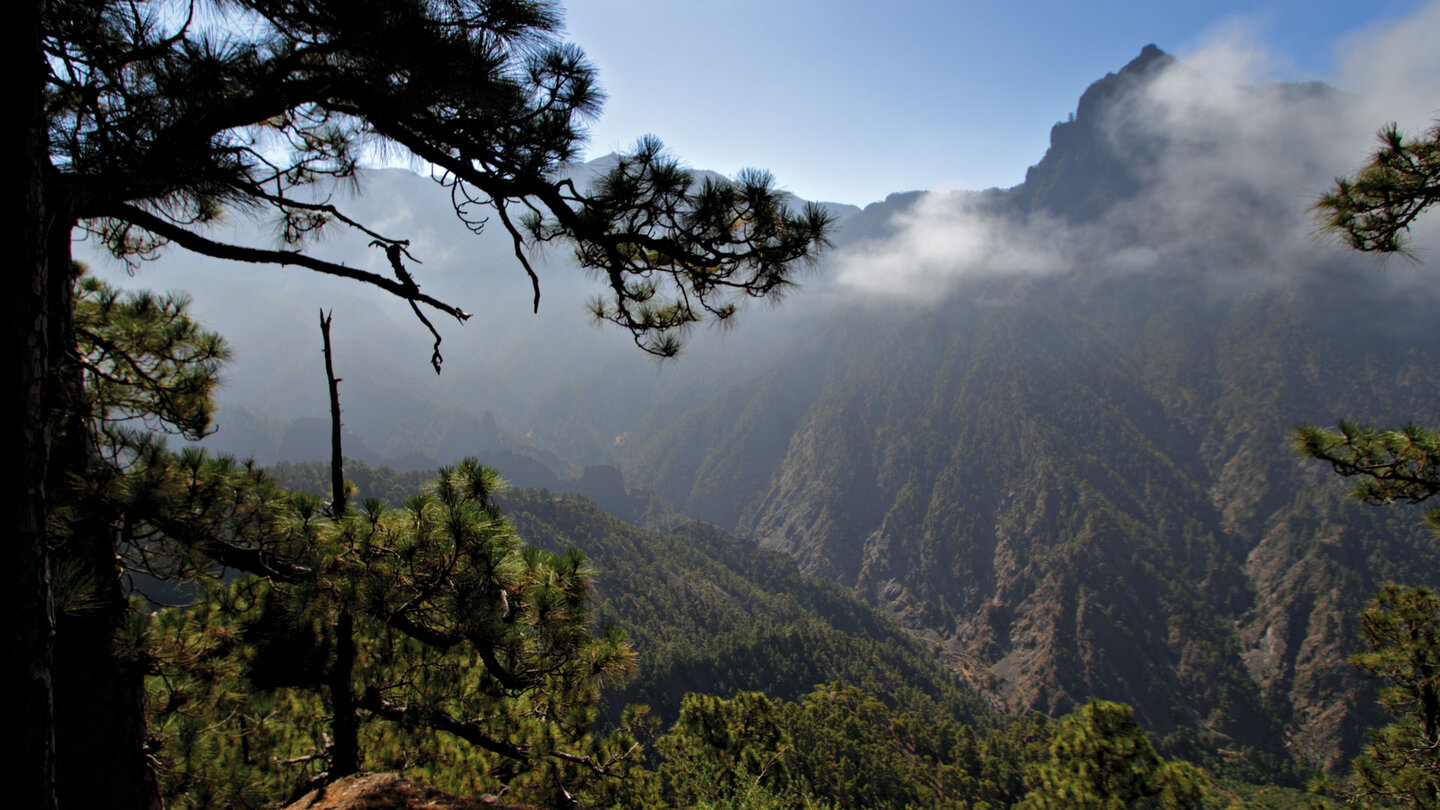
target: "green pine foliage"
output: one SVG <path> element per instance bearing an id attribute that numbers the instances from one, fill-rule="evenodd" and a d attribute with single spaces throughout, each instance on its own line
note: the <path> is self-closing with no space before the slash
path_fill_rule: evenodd
<path id="1" fill-rule="evenodd" d="M 1040 716 L 1016 718 L 999 729 L 981 732 L 971 725 L 941 717 L 894 709 L 860 688 L 824 683 L 798 701 L 773 700 L 758 692 L 742 692 L 729 699 L 699 694 L 686 695 L 676 722 L 655 744 L 661 759 L 643 802 L 632 795 L 629 800 L 644 806 L 776 807 L 793 808 L 832 807 L 902 808 L 911 807 L 999 808 L 1012 805 L 1024 794 L 1026 766 L 1043 755 L 1051 724 Z"/>
<path id="2" fill-rule="evenodd" d="M 131 573 L 156 574 L 177 580 L 189 575 L 195 564 L 192 553 L 168 542 L 167 535 L 121 517 L 126 510 L 184 497 L 169 486 L 188 467 L 191 482 L 198 484 L 197 467 L 206 463 L 198 453 L 168 454 L 158 436 L 167 432 L 197 441 L 211 431 L 212 399 L 228 349 L 220 336 L 203 330 L 188 316 L 188 300 L 179 296 L 157 296 L 148 292 L 123 293 L 93 277 L 76 264 L 75 315 L 77 343 L 66 373 L 75 373 L 78 384 L 64 386 L 60 422 L 65 446 L 85 449 L 66 459 L 71 466 L 53 488 L 48 519 L 51 544 L 68 552 L 58 556 L 57 567 L 63 587 L 56 597 L 62 605 L 93 601 L 114 572 L 89 567 L 88 537 L 106 530 L 118 536 L 117 552 Z"/>
<path id="3" fill-rule="evenodd" d="M 1440 175 L 1440 125 L 1416 138 L 1406 138 L 1393 123 L 1379 133 L 1380 146 L 1365 166 L 1352 177 L 1338 179 L 1333 189 L 1319 200 L 1314 207 L 1326 229 L 1343 237 L 1348 245 L 1356 250 L 1388 253 L 1405 252 L 1410 228 L 1418 217 L 1440 200 L 1436 182 Z"/>
<path id="4" fill-rule="evenodd" d="M 1348 779 L 1327 779 L 1316 785 L 1319 792 L 1344 799 L 1352 807 L 1440 808 L 1440 597 L 1427 587 L 1406 588 L 1392 584 L 1385 587 L 1361 615 L 1362 631 L 1368 651 L 1352 657 L 1352 663 L 1364 672 L 1385 682 L 1378 700 L 1391 717 L 1391 722 L 1370 732 L 1370 741 L 1353 763 L 1353 772 Z"/>
<path id="5" fill-rule="evenodd" d="M 1340 476 L 1357 479 L 1351 492 L 1356 499 L 1369 504 L 1386 504 L 1396 502 L 1415 504 L 1425 502 L 1440 491 L 1440 433 L 1412 424 L 1396 429 L 1382 429 L 1341 419 L 1334 432 L 1309 425 L 1297 428 L 1292 437 L 1295 450 L 1302 456 L 1327 462 Z M 1440 508 L 1428 508 L 1424 514 L 1428 523 L 1440 530 Z"/>
<path id="6" fill-rule="evenodd" d="M 1050 744 L 1050 758 L 1033 769 L 1033 788 L 1018 806 L 1024 810 L 1119 810 L 1123 808 L 1151 808 L 1169 810 L 1200 808 L 1206 780 L 1193 765 L 1162 761 L 1133 718 L 1130 708 L 1121 704 L 1093 700 L 1065 719 Z"/>
<path id="7" fill-rule="evenodd" d="M 443 470 L 434 488 L 391 510 L 374 499 L 341 517 L 323 513 L 315 496 L 292 495 L 282 519 L 296 550 L 285 578 L 243 577 L 217 589 L 197 608 L 159 612 L 153 620 L 159 673 L 150 679 L 151 725 L 161 733 L 161 750 L 175 750 L 164 784 L 170 801 L 198 806 L 239 806 L 276 801 L 305 786 L 358 770 L 407 771 L 436 786 L 467 794 L 508 792 L 542 804 L 555 804 L 561 794 L 584 797 L 588 783 L 622 772 L 635 745 L 622 730 L 603 740 L 590 737 L 600 688 L 619 684 L 633 671 L 633 656 L 622 632 L 592 632 L 590 570 L 579 552 L 554 553 L 522 544 L 491 498 L 500 486 L 494 472 L 471 461 Z M 206 726 L 189 722 L 196 706 L 208 706 Z M 228 675 L 197 676 L 196 668 Z"/>
<path id="8" fill-rule="evenodd" d="M 361 769 L 406 771 L 437 785 L 467 794 L 503 792 L 543 806 L 573 805 L 605 792 L 636 760 L 641 750 L 626 727 L 593 736 L 600 689 L 620 685 L 634 670 L 634 656 L 622 631 L 593 625 L 591 567 L 576 549 L 550 551 L 522 543 L 493 498 L 504 488 L 496 473 L 470 459 L 440 471 L 430 486 L 393 508 L 370 496 L 356 509 L 283 488 L 261 470 L 192 448 L 172 453 L 148 427 L 198 439 L 206 432 L 224 343 L 189 319 L 184 299 L 120 293 L 84 276 L 77 286 L 77 381 L 65 403 L 66 447 L 88 448 L 55 489 L 48 530 L 58 552 L 55 585 L 63 635 L 56 659 L 67 664 L 57 688 L 79 696 L 97 676 L 146 709 L 147 754 L 161 798 L 174 807 L 260 807 Z M 97 662 L 117 669 L 88 672 L 83 637 L 107 648 Z M 106 571 L 118 556 L 129 578 L 130 600 Z"/>
<path id="9" fill-rule="evenodd" d="M 1057 722 L 1038 714 L 1015 716 L 987 730 L 946 717 L 895 709 L 860 688 L 824 683 L 797 701 L 777 700 L 755 692 L 742 692 L 729 699 L 699 694 L 686 695 L 677 721 L 654 743 L 659 759 L 646 777 L 626 782 L 616 796 L 617 807 L 889 808 L 1103 807 L 1108 808 L 1319 808 L 1318 800 L 1299 791 L 1227 780 L 1212 789 L 1209 778 L 1193 765 L 1161 759 L 1123 704 L 1091 703 Z"/>
<path id="10" fill-rule="evenodd" d="M 77 346 L 76 360 L 84 371 L 86 409 L 106 432 L 122 427 L 171 431 L 195 440 L 209 432 L 214 407 L 211 399 L 219 380 L 219 369 L 230 353 L 221 337 L 205 330 L 187 316 L 189 299 L 180 295 L 158 296 L 147 291 L 122 292 L 80 270 L 74 297 Z"/>

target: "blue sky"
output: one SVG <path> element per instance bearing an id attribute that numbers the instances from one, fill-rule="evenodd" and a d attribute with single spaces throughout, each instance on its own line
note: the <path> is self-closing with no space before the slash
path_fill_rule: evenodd
<path id="1" fill-rule="evenodd" d="M 1045 150 L 1051 125 L 1068 117 L 1087 84 L 1127 63 L 1148 42 L 1184 59 L 1225 40 L 1258 57 L 1246 73 L 1252 80 L 1322 80 L 1343 85 L 1343 55 L 1376 31 L 1392 29 L 1431 4 L 1414 0 L 1275 0 L 1271 2 L 1173 2 L 1134 0 L 972 2 L 968 0 L 828 0 L 571 0 L 566 4 L 567 38 L 581 46 L 596 64 L 609 100 L 592 132 L 589 157 L 625 149 L 644 133 L 658 134 L 687 164 L 732 174 L 749 165 L 772 170 L 782 186 L 804 198 L 864 204 L 899 190 L 1006 187 L 1019 183 Z M 1421 38 L 1433 44 L 1440 30 Z"/>

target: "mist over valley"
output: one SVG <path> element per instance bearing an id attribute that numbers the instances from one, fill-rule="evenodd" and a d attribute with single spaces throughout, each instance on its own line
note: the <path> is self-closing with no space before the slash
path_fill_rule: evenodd
<path id="1" fill-rule="evenodd" d="M 1152 45 L 1090 86 L 1018 187 L 975 191 L 902 191 L 862 208 L 831 203 L 833 246 L 781 302 L 743 306 L 732 329 L 695 328 L 679 358 L 660 362 L 637 351 L 628 334 L 592 324 L 584 309 L 598 282 L 578 270 L 561 244 L 539 253 L 540 311 L 508 235 L 495 222 L 472 234 L 429 178 L 403 169 L 369 169 L 333 197 L 370 229 L 408 237 L 420 288 L 473 314 L 464 326 L 434 315 L 444 373 L 430 370 L 431 338 L 404 303 L 305 270 L 235 265 L 171 250 L 127 275 L 82 240 L 75 248 L 96 273 L 126 286 L 194 291 L 193 315 L 232 344 L 208 450 L 272 464 L 329 458 L 328 409 L 316 311 L 333 312 L 347 457 L 412 473 L 477 455 L 517 486 L 587 495 L 614 517 L 528 491 L 513 497 L 524 536 L 561 547 L 592 521 L 624 520 L 661 533 L 633 541 L 648 565 L 667 566 L 682 525 L 712 565 L 753 571 L 782 559 L 810 604 L 854 596 L 898 625 L 907 656 L 928 656 L 982 699 L 964 710 L 1066 714 L 1093 698 L 1128 702 L 1143 727 L 1171 745 L 1235 746 L 1321 768 L 1346 763 L 1379 719 L 1372 686 L 1345 661 L 1358 645 L 1357 614 L 1385 581 L 1435 585 L 1440 552 L 1416 513 L 1357 505 L 1325 466 L 1299 460 L 1286 437 L 1298 423 L 1440 424 L 1440 332 L 1434 328 L 1436 221 L 1417 224 L 1413 261 L 1378 264 L 1318 235 L 1310 206 L 1337 176 L 1354 170 L 1383 120 L 1428 121 L 1434 99 L 1398 96 L 1407 67 L 1377 57 L 1391 45 L 1380 36 L 1352 62 L 1398 98 L 1319 85 L 1254 83 L 1242 45 L 1224 41 L 1180 61 Z M 386 275 L 381 250 L 319 238 L 317 255 Z M 634 687 L 646 699 L 678 702 L 684 666 Z M 750 591 L 758 605 L 746 621 L 798 622 L 772 591 Z M 603 609 L 645 643 L 664 642 L 616 601 Z M 268 224 L 233 216 L 231 240 L 273 242 Z M 625 587 L 604 577 L 622 563 L 597 548 L 606 599 Z M 825 650 L 847 650 L 838 623 L 816 632 Z M 568 168 L 582 185 L 611 159 Z M 962 705 L 946 686 L 928 686 L 934 700 Z M 764 688 L 737 675 L 726 689 Z"/>

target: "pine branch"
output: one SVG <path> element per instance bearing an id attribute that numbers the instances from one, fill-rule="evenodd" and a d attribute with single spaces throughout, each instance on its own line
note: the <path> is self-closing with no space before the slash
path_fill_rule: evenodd
<path id="1" fill-rule="evenodd" d="M 425 304 L 464 323 L 471 315 L 458 308 L 420 292 L 413 284 L 409 285 L 370 272 L 315 258 L 297 250 L 262 249 L 214 241 L 135 206 L 127 204 L 118 204 L 97 214 L 133 224 L 196 253 L 216 258 L 249 263 L 295 266 L 372 285 L 408 301 Z"/>

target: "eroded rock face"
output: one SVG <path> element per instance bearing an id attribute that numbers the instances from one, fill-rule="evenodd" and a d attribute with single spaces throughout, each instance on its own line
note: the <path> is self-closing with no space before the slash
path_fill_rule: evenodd
<path id="1" fill-rule="evenodd" d="M 843 582 L 926 639 L 942 645 L 960 670 L 1012 708 L 1062 712 L 1090 696 L 1132 703 L 1141 722 L 1161 735 L 1188 728 L 1220 741 L 1297 752 L 1308 762 L 1343 763 L 1373 721 L 1372 697 L 1346 660 L 1360 645 L 1354 616 L 1386 578 L 1417 584 L 1431 581 L 1436 547 L 1413 513 L 1354 505 L 1329 470 L 1300 463 L 1286 444 L 1294 424 L 1350 414 L 1382 422 L 1439 419 L 1418 386 L 1396 391 L 1385 381 L 1421 375 L 1435 383 L 1436 341 L 1420 335 L 1404 346 L 1325 322 L 1325 305 L 1303 291 L 1210 302 L 1178 282 L 1168 295 L 1186 303 L 1156 306 L 1155 293 L 1113 281 L 1089 285 L 1059 280 L 1031 287 L 1024 305 L 1000 311 L 958 302 L 942 319 L 912 325 L 846 357 L 797 428 L 753 519 L 739 527 L 764 545 L 793 555 L 805 570 Z M 931 346 L 940 359 L 911 365 L 905 353 L 914 345 Z M 1114 321 L 1111 309 L 1125 311 L 1130 323 Z"/>
<path id="2" fill-rule="evenodd" d="M 1144 726 L 1160 734 L 1195 732 L 1219 743 L 1255 746 L 1328 766 L 1346 761 L 1374 722 L 1373 695 L 1345 660 L 1360 647 L 1355 616 L 1384 581 L 1436 585 L 1437 545 L 1412 512 L 1355 505 L 1330 470 L 1299 462 L 1286 437 L 1298 423 L 1332 424 L 1341 417 L 1384 424 L 1440 424 L 1440 331 L 1432 327 L 1437 284 L 1381 282 L 1346 256 L 1273 252 L 1265 240 L 1307 229 L 1307 203 L 1221 177 L 1234 126 L 1147 129 L 1151 84 L 1177 67 L 1167 55 L 1148 47 L 1137 60 L 1087 90 L 1074 119 L 1054 127 L 1051 149 L 1020 187 L 971 197 L 972 205 L 1037 239 L 1036 221 L 1066 232 L 1077 257 L 1046 273 L 1006 273 L 1003 267 L 937 290 L 921 307 L 856 307 L 767 368 L 779 383 L 751 378 L 726 389 L 729 404 L 766 401 L 793 371 L 806 401 L 786 415 L 784 451 L 747 456 L 744 479 L 769 483 L 747 496 L 698 463 L 693 474 L 665 479 L 677 499 L 731 499 L 734 529 L 794 558 L 804 571 L 842 582 L 944 653 L 957 670 L 1011 708 L 1063 712 L 1090 696 L 1131 703 Z M 1268 115 L 1292 109 L 1297 119 L 1340 101 L 1327 87 L 1238 88 L 1230 97 Z M 1157 238 L 1155 211 L 1189 190 L 1173 182 L 1190 159 L 1225 193 Z M 872 206 L 853 220 L 864 233 L 836 240 L 890 239 L 926 202 L 912 194 Z M 705 457 L 746 442 L 745 423 L 707 442 L 692 437 L 686 451 Z M 652 449 L 626 475 L 648 483 L 668 456 Z M 723 411 L 700 406 L 674 424 L 726 424 Z M 1112 235 L 1122 230 L 1124 248 L 1105 253 L 1083 238 Z"/>
<path id="3" fill-rule="evenodd" d="M 758 462 L 749 479 L 768 477 L 770 486 L 736 511 L 738 531 L 795 558 L 804 571 L 837 580 L 944 650 L 956 668 L 1009 707 L 1061 712 L 1090 697 L 1129 702 L 1144 725 L 1162 735 L 1188 729 L 1224 743 L 1296 752 L 1307 762 L 1337 764 L 1353 753 L 1374 720 L 1372 694 L 1345 660 L 1360 647 L 1355 616 L 1384 581 L 1434 585 L 1438 548 L 1413 511 L 1367 507 L 1348 501 L 1344 484 L 1325 467 L 1300 463 L 1285 438 L 1296 424 L 1349 417 L 1381 424 L 1440 423 L 1440 334 L 1423 326 L 1434 292 L 1406 296 L 1378 287 L 1349 267 L 1316 267 L 1305 276 L 1239 294 L 1217 291 L 1203 273 L 1178 271 L 1164 278 L 1105 275 L 993 281 L 1007 296 L 952 295 L 942 306 L 881 327 L 846 321 L 829 334 L 828 354 L 805 362 L 827 371 L 775 461 Z M 693 486 L 724 498 L 723 481 L 696 476 Z M 1336 318 L 1344 310 L 1392 314 L 1374 319 Z"/>

